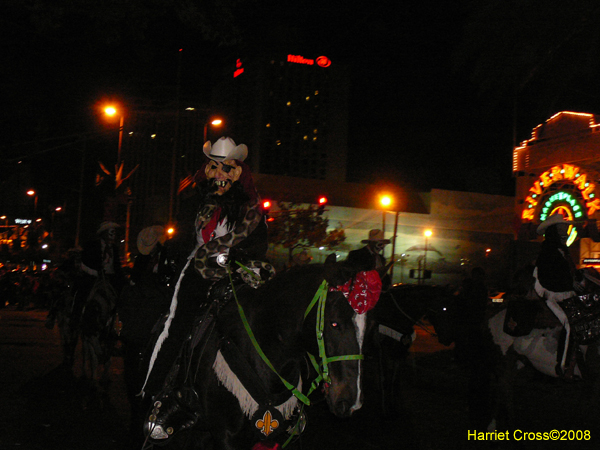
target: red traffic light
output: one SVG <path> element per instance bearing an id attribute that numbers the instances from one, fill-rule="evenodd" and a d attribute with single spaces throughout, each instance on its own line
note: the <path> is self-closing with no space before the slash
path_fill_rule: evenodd
<path id="1" fill-rule="evenodd" d="M 318 201 L 319 205 L 324 205 L 326 204 L 328 200 L 327 201 L 327 197 L 323 196 L 319 197 Z"/>

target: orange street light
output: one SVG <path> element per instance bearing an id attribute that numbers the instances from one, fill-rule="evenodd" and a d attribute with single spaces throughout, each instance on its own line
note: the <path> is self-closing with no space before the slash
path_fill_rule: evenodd
<path id="1" fill-rule="evenodd" d="M 34 197 L 34 216 L 38 215 L 37 214 L 37 211 L 38 195 L 36 191 L 32 189 L 31 189 L 26 192 L 28 196 L 33 197 Z"/>
<path id="2" fill-rule="evenodd" d="M 387 211 L 393 203 L 393 197 L 386 193 L 380 195 L 379 202 L 382 207 L 382 228 L 383 234 L 385 237 L 386 229 L 386 215 Z M 386 257 L 385 256 L 385 247 L 382 252 L 382 256 Z M 396 231 L 395 229 L 394 234 L 395 236 Z M 392 255 L 393 258 L 393 252 Z"/>
<path id="3" fill-rule="evenodd" d="M 223 120 L 220 118 L 214 118 L 211 120 L 207 120 L 205 123 L 204 128 L 204 132 L 203 137 L 204 137 L 203 141 L 206 142 L 208 139 L 208 128 L 209 124 L 214 127 L 221 127 L 223 124 Z"/>
<path id="4" fill-rule="evenodd" d="M 119 127 L 119 136 L 118 151 L 117 166 L 121 159 L 122 142 L 123 138 L 124 120 L 124 115 L 119 113 L 119 112 L 115 106 L 109 105 L 104 108 L 104 112 L 107 116 L 111 117 L 119 114 L 120 118 Z"/>
<path id="5" fill-rule="evenodd" d="M 380 204 L 385 208 L 389 208 L 390 204 L 391 205 L 393 200 L 392 197 L 386 194 L 385 194 L 380 197 Z"/>
<path id="6" fill-rule="evenodd" d="M 428 240 L 432 235 L 433 234 L 431 229 L 427 229 L 424 231 L 425 241 L 423 270 L 423 275 L 420 282 L 424 283 L 425 277 L 427 260 L 428 244 Z"/>

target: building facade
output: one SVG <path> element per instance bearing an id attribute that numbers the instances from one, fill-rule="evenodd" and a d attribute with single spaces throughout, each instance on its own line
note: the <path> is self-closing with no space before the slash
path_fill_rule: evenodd
<path id="1" fill-rule="evenodd" d="M 310 204 L 315 202 L 320 196 L 326 196 L 328 201 L 325 214 L 329 221 L 329 229 L 344 229 L 346 241 L 334 250 L 340 260 L 346 258 L 349 251 L 365 246 L 361 241 L 367 238 L 370 229 L 384 229 L 386 238 L 392 242 L 385 248 L 385 256 L 388 261 L 395 260 L 392 277 L 394 283 L 420 283 L 459 286 L 475 266 L 486 270 L 489 285 L 493 288 L 505 289 L 514 270 L 512 262 L 515 258 L 514 197 L 442 190 L 434 189 L 429 192 L 407 192 L 392 186 L 381 186 L 352 183 L 338 183 L 259 174 L 255 178 L 258 189 L 264 199 Z M 271 246 L 268 257 L 278 266 L 284 266 L 288 257 L 288 250 Z M 309 248 L 313 262 L 324 262 L 331 251 L 326 249 Z M 389 209 L 383 209 L 379 204 L 379 199 L 383 192 L 394 199 Z M 431 271 L 431 279 L 419 280 L 425 270 Z M 431 237 L 424 236 L 426 229 L 431 231 Z"/>
<path id="2" fill-rule="evenodd" d="M 600 168 L 600 123 L 597 116 L 588 113 L 568 112 L 564 111 L 556 114 L 543 123 L 534 128 L 530 139 L 522 142 L 513 152 L 513 172 L 517 180 L 515 209 L 520 225 L 518 236 L 521 241 L 542 240 L 535 233 L 538 224 L 554 213 L 561 213 L 570 220 L 578 222 L 577 226 L 571 228 L 572 252 L 575 260 L 579 266 L 596 265 L 595 259 L 600 263 L 600 239 L 597 232 L 596 221 L 600 215 L 600 201 L 598 188 Z"/>
<path id="3" fill-rule="evenodd" d="M 224 114 L 228 123 L 228 130 L 234 138 L 238 137 L 252 149 L 248 161 L 254 173 L 271 174 L 322 180 L 345 181 L 346 175 L 349 81 L 347 70 L 324 56 L 306 58 L 300 55 L 278 54 L 274 55 L 257 55 L 239 58 L 225 81 L 216 87 L 213 101 Z"/>

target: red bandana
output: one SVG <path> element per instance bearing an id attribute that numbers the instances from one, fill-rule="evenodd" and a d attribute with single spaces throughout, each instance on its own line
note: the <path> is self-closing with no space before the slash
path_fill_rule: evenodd
<path id="1" fill-rule="evenodd" d="M 329 288 L 329 292 L 336 291 L 341 291 L 348 300 L 351 306 L 357 314 L 362 314 L 372 309 L 377 303 L 381 292 L 382 284 L 379 274 L 376 270 L 359 272 L 354 280 L 350 280 L 343 285 Z"/>

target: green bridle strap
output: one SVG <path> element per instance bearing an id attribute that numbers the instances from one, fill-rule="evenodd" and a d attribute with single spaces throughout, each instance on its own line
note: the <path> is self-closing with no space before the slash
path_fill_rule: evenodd
<path id="1" fill-rule="evenodd" d="M 364 359 L 364 355 L 347 355 L 331 357 L 327 358 L 325 347 L 324 338 L 325 308 L 328 290 L 328 282 L 324 279 L 304 313 L 304 320 L 308 315 L 316 303 L 317 305 L 316 334 L 321 365 L 317 363 L 313 355 L 307 352 L 310 360 L 318 375 L 312 383 L 306 396 L 299 391 L 279 374 L 262 350 L 251 329 L 243 309 L 238 299 L 234 286 L 231 272 L 228 265 L 227 269 L 233 293 L 241 319 L 248 335 L 255 349 L 261 358 L 267 365 L 280 379 L 285 386 L 304 404 L 310 405 L 310 401 L 308 397 L 318 386 L 323 379 L 327 383 L 331 383 L 329 372 L 328 364 L 332 362 Z M 247 272 L 255 276 L 257 275 L 253 271 L 236 261 L 237 265 Z"/>
<path id="2" fill-rule="evenodd" d="M 310 405 L 310 400 L 295 387 L 292 385 L 279 374 L 262 350 L 255 337 L 250 327 L 242 307 L 237 297 L 236 291 L 233 287 L 233 282 L 231 272 L 228 267 L 228 273 L 234 296 L 242 322 L 253 345 L 259 355 L 267 365 L 280 379 L 285 386 L 301 401 L 307 405 Z"/>

